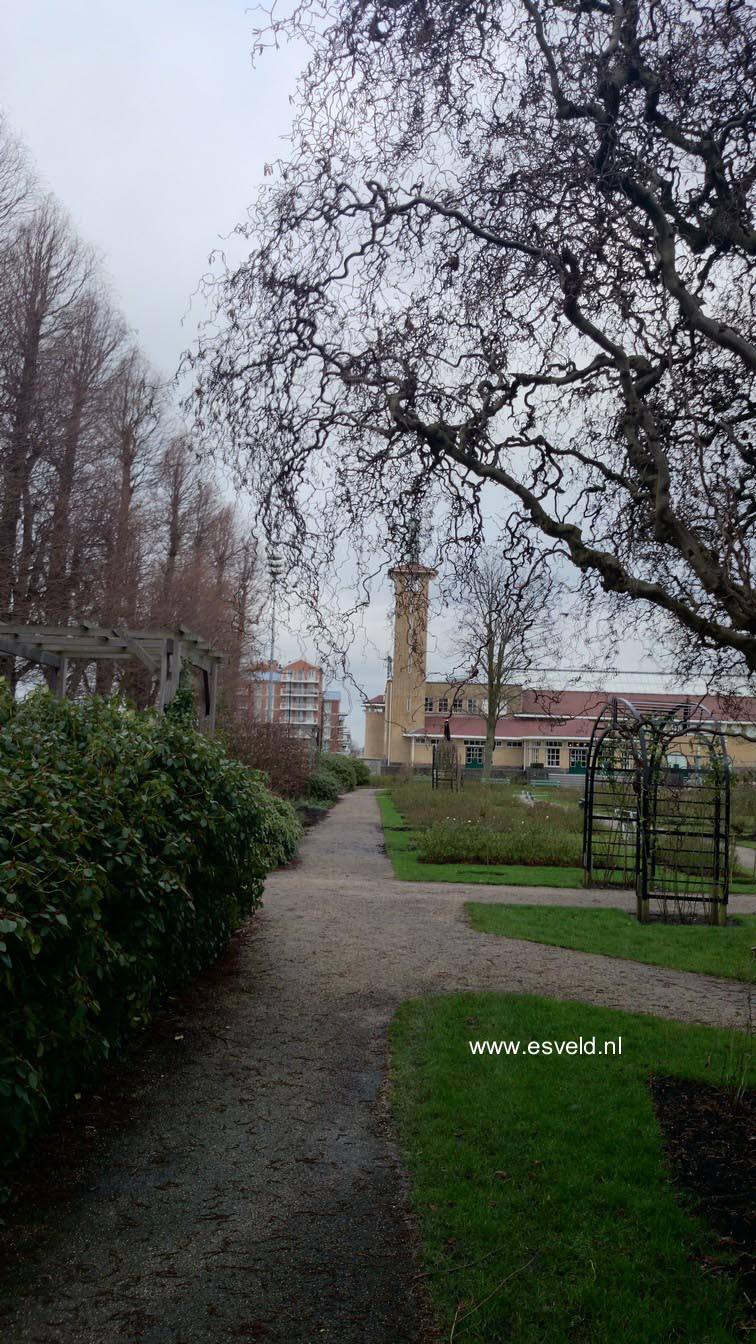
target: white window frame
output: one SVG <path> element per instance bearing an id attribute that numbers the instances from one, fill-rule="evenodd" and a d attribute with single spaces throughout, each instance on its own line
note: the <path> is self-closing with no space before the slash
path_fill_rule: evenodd
<path id="1" fill-rule="evenodd" d="M 547 768 L 558 768 L 561 764 L 561 748 L 553 744 L 546 744 L 546 764 Z"/>

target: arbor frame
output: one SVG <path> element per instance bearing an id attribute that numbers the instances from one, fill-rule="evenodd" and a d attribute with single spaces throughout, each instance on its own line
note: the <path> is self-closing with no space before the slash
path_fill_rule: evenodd
<path id="1" fill-rule="evenodd" d="M 49 671 L 53 691 L 61 698 L 65 697 L 69 665 L 73 660 L 90 664 L 104 661 L 117 662 L 139 662 L 151 672 L 157 681 L 156 707 L 163 712 L 174 698 L 179 687 L 182 668 L 186 666 L 201 672 L 203 693 L 200 727 L 211 736 L 215 733 L 219 668 L 225 657 L 207 641 L 180 625 L 176 629 L 140 630 L 101 627 L 88 622 L 81 622 L 76 625 L 58 626 L 0 623 L 0 655 L 33 663 Z"/>
<path id="2" fill-rule="evenodd" d="M 721 726 L 707 718 L 701 708 L 686 702 L 672 707 L 647 705 L 641 711 L 627 700 L 612 697 L 597 719 L 590 740 L 585 783 L 583 855 L 584 885 L 635 885 L 638 921 L 648 922 L 653 913 L 663 919 L 689 920 L 702 911 L 710 924 L 726 924 L 730 879 L 730 763 Z M 668 763 L 677 745 L 694 737 L 705 757 L 705 765 L 683 770 Z"/>

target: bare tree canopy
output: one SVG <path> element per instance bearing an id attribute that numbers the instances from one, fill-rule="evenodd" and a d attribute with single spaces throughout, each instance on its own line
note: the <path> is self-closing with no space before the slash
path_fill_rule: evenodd
<path id="1" fill-rule="evenodd" d="M 431 492 L 444 499 L 449 537 L 476 537 L 487 487 L 577 565 L 589 587 L 651 604 L 704 656 L 708 649 L 728 665 L 756 672 L 754 373 L 756 362 L 754 183 L 756 10 L 742 0 L 303 0 L 259 35 L 259 46 L 295 35 L 311 43 L 311 59 L 302 82 L 289 162 L 281 162 L 241 230 L 251 241 L 248 261 L 218 280 L 216 317 L 195 354 L 198 423 L 237 464 L 241 476 L 289 526 L 302 556 L 345 527 L 399 532 L 405 504 Z"/>
<path id="2" fill-rule="evenodd" d="M 548 647 L 550 659 L 555 659 L 558 627 L 554 617 L 554 582 L 550 571 L 540 557 L 532 561 L 524 554 L 487 547 L 482 550 L 468 569 L 461 585 L 459 610 L 451 647 L 457 667 L 451 679 L 455 681 L 458 669 L 463 669 L 465 680 L 485 687 L 486 736 L 484 750 L 484 775 L 490 775 L 495 750 L 497 721 L 505 712 L 514 682 L 522 679 Z"/>
<path id="3" fill-rule="evenodd" d="M 231 656 L 224 674 L 228 685 L 244 663 L 255 663 L 254 622 L 262 599 L 256 540 L 242 514 L 224 497 L 214 472 L 200 462 L 200 444 L 181 426 L 171 392 L 138 350 L 108 291 L 91 250 L 81 243 L 57 200 L 40 192 L 21 150 L 0 119 L 0 619 L 58 625 L 87 620 L 108 625 L 188 624 Z M 108 691 L 113 686 L 114 664 L 104 662 L 97 670 L 97 690 Z M 2 674 L 15 666 L 2 658 Z M 71 678 L 86 676 L 80 665 Z"/>

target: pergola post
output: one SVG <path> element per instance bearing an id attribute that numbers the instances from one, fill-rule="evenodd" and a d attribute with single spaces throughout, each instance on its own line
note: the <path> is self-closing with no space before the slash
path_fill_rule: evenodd
<path id="1" fill-rule="evenodd" d="M 167 637 L 164 641 L 160 663 L 158 698 L 158 709 L 163 712 L 173 700 L 179 687 L 181 668 L 181 643 L 173 638 Z"/>
<path id="2" fill-rule="evenodd" d="M 219 665 L 217 660 L 213 660 L 212 665 L 208 674 L 208 698 L 207 731 L 210 736 L 214 736 L 216 725 L 217 700 Z"/>
<path id="3" fill-rule="evenodd" d="M 65 656 L 61 656 L 59 660 L 59 665 L 54 671 L 52 686 L 55 695 L 62 699 L 65 698 L 67 684 L 68 664 L 68 660 Z"/>

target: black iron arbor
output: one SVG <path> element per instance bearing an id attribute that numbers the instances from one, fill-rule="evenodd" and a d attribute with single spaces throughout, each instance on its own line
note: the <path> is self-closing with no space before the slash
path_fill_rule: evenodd
<path id="1" fill-rule="evenodd" d="M 684 921 L 702 915 L 714 924 L 725 924 L 729 891 L 730 765 L 722 730 L 700 707 L 686 703 L 671 707 L 646 705 L 641 709 L 617 697 L 609 702 L 595 723 L 590 742 L 585 784 L 583 861 L 586 885 L 635 887 L 639 921 L 646 922 L 653 916 Z"/>

